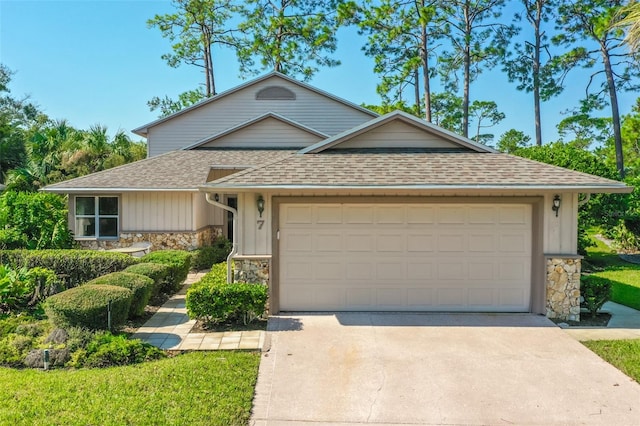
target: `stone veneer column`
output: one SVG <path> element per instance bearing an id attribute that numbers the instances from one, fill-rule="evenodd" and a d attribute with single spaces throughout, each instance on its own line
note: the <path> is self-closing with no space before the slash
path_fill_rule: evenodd
<path id="1" fill-rule="evenodd" d="M 259 283 L 267 285 L 269 284 L 271 258 L 270 256 L 240 256 L 233 257 L 234 267 L 234 282 Z"/>
<path id="2" fill-rule="evenodd" d="M 546 255 L 546 317 L 553 319 L 580 321 L 580 289 L 581 261 L 582 257 L 577 255 Z"/>

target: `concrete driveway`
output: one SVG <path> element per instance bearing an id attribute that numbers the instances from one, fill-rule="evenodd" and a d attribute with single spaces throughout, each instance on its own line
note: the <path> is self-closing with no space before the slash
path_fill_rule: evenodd
<path id="1" fill-rule="evenodd" d="M 277 316 L 269 320 L 270 351 L 263 352 L 253 411 L 252 425 L 264 426 L 303 424 L 359 424 L 536 425 L 594 424 L 609 425 L 640 425 L 640 385 L 603 361 L 544 317 L 529 315 L 335 313 L 329 314 Z"/>

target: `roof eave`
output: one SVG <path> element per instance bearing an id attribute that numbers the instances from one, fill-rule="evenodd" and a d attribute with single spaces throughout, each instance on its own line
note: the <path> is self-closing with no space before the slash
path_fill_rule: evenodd
<path id="1" fill-rule="evenodd" d="M 235 185 L 231 184 L 225 185 L 202 185 L 197 188 L 200 192 L 224 191 L 247 192 L 281 190 L 312 191 L 320 190 L 339 191 L 345 190 L 352 191 L 365 190 L 371 192 L 385 192 L 391 190 L 416 191 L 441 190 L 474 190 L 478 192 L 504 190 L 558 192 L 593 193 L 629 193 L 633 191 L 633 187 L 622 185 L 522 185 L 507 185 L 503 184 L 485 185 L 370 185 L 300 185 L 296 184 L 284 185 Z"/>
<path id="2" fill-rule="evenodd" d="M 46 187 L 40 189 L 40 191 L 52 193 L 66 194 L 89 193 L 112 193 L 135 192 L 198 192 L 198 188 L 191 187 L 179 188 L 142 188 L 124 187 L 102 188 L 89 187 L 83 188 Z"/>

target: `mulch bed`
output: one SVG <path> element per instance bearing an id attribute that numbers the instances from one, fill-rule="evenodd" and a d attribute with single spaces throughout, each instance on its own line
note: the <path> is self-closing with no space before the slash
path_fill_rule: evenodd
<path id="1" fill-rule="evenodd" d="M 567 324 L 571 327 L 606 327 L 611 317 L 611 315 L 607 313 L 598 313 L 596 318 L 592 318 L 591 314 L 582 312 L 580 318 L 582 319 L 579 321 L 571 321 L 555 319 L 551 320 L 557 324 L 563 323 Z"/>
<path id="2" fill-rule="evenodd" d="M 229 323 L 219 324 L 208 326 L 201 321 L 197 321 L 192 330 L 192 332 L 205 333 L 221 332 L 230 331 L 245 331 L 262 330 L 266 330 L 267 324 L 267 320 L 260 320 L 260 319 L 246 325 L 242 323 Z"/>

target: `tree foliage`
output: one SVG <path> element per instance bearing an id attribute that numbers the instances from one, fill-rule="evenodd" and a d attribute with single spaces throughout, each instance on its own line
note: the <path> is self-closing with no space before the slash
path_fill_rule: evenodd
<path id="1" fill-rule="evenodd" d="M 348 2 L 340 10 L 342 19 L 357 24 L 360 33 L 368 36 L 367 44 L 362 48 L 366 55 L 373 58 L 375 63 L 374 71 L 382 77 L 376 89 L 385 103 L 404 102 L 408 89 L 413 99 L 413 104 L 418 116 L 422 116 L 428 121 L 432 121 L 430 77 L 433 73 L 430 66 L 430 59 L 434 54 L 434 44 L 441 35 L 436 15 L 438 2 L 421 0 L 385 0 L 381 1 L 365 0 L 360 6 L 355 2 Z"/>
<path id="2" fill-rule="evenodd" d="M 51 249 L 70 248 L 73 244 L 73 237 L 67 226 L 68 214 L 65 198 L 56 194 L 40 193 L 20 193 L 6 190 L 0 197 L 0 249 L 15 249 L 19 248 L 38 249 Z"/>
<path id="3" fill-rule="evenodd" d="M 238 27 L 244 36 L 240 41 L 236 51 L 240 64 L 240 69 L 243 74 L 255 74 L 264 70 L 272 70 L 308 81 L 321 66 L 337 66 L 340 62 L 330 56 L 337 49 L 337 8 L 341 0 L 248 0 L 239 8 L 243 20 Z"/>
<path id="4" fill-rule="evenodd" d="M 174 101 L 167 97 L 162 98 L 154 97 L 148 103 L 152 111 L 160 107 L 161 115 L 167 115 L 190 105 L 204 98 L 211 97 L 217 93 L 215 80 L 213 51 L 217 45 L 236 45 L 233 36 L 233 30 L 227 27 L 227 22 L 236 8 L 231 0 L 173 0 L 176 12 L 162 15 L 157 15 L 147 21 L 147 25 L 151 28 L 158 28 L 163 36 L 172 42 L 172 53 L 167 53 L 161 56 L 169 66 L 176 68 L 184 64 L 195 66 L 202 69 L 204 76 L 204 91 L 199 89 L 187 91 L 179 95 L 178 100 Z"/>
<path id="5" fill-rule="evenodd" d="M 518 81 L 517 89 L 533 93 L 536 145 L 542 145 L 541 116 L 541 103 L 560 93 L 562 89 L 557 77 L 558 71 L 549 49 L 548 37 L 545 27 L 554 14 L 555 10 L 555 2 L 551 0 L 520 0 L 524 8 L 524 13 L 516 15 L 516 20 L 521 20 L 523 16 L 533 29 L 532 40 L 527 40 L 523 43 L 516 42 L 513 47 L 508 51 L 509 59 L 505 61 L 504 68 L 510 81 Z"/>
<path id="6" fill-rule="evenodd" d="M 622 90 L 632 90 L 638 88 L 635 79 L 640 76 L 640 70 L 623 46 L 623 32 L 617 25 L 621 18 L 620 14 L 621 2 L 616 0 L 576 0 L 571 2 L 563 3 L 559 6 L 558 33 L 554 38 L 555 43 L 571 49 L 559 58 L 565 68 L 580 66 L 591 69 L 598 67 L 593 73 L 586 87 L 586 98 L 592 95 L 601 100 L 607 99 L 610 107 L 617 167 L 620 178 L 625 176 L 618 99 L 618 92 Z"/>

